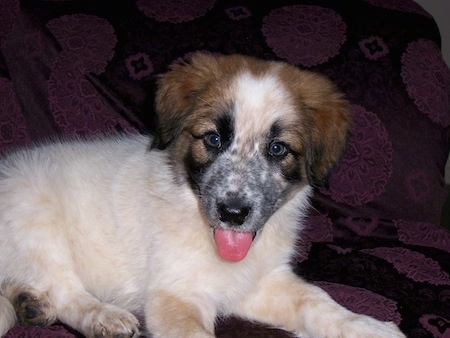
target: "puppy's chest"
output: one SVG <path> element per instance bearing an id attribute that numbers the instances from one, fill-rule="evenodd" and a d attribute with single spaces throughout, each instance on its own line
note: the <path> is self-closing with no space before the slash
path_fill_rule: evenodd
<path id="1" fill-rule="evenodd" d="M 262 274 L 261 267 L 258 262 L 249 262 L 254 259 L 250 257 L 245 261 L 237 263 L 223 261 L 219 256 L 208 228 L 191 235 L 183 237 L 178 234 L 174 237 L 170 236 L 157 244 L 157 248 L 153 247 L 149 258 L 150 264 L 149 271 L 150 289 L 165 289 L 169 292 L 204 297 L 215 303 L 218 308 L 224 311 L 250 291 Z M 157 238 L 158 242 L 162 238 Z"/>

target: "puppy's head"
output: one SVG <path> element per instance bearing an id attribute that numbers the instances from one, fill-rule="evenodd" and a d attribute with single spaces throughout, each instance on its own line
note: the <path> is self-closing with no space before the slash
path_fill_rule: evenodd
<path id="1" fill-rule="evenodd" d="M 203 210 L 215 234 L 216 243 L 222 257 L 231 260 L 239 260 L 244 258 L 256 233 L 260 231 L 269 218 L 291 195 L 307 185 L 322 185 L 344 148 L 350 118 L 347 103 L 331 83 L 320 75 L 300 70 L 283 62 L 269 62 L 238 55 L 215 57 L 204 54 L 195 54 L 189 63 L 172 65 L 170 70 L 159 79 L 156 103 L 159 125 L 159 132 L 152 146 L 167 150 L 179 182 L 187 182 L 198 193 Z"/>

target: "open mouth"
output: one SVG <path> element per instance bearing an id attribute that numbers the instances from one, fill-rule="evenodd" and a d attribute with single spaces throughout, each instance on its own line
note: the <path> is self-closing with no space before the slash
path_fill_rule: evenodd
<path id="1" fill-rule="evenodd" d="M 238 262 L 245 258 L 251 246 L 256 235 L 256 232 L 239 232 L 234 230 L 219 228 L 214 228 L 214 238 L 218 252 L 219 256 L 223 259 L 227 261 L 234 262 Z"/>

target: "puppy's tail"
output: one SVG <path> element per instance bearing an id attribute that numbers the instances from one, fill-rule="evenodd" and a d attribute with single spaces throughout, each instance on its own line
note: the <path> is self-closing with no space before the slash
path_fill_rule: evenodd
<path id="1" fill-rule="evenodd" d="M 0 337 L 3 337 L 9 329 L 10 329 L 14 326 L 16 321 L 17 321 L 15 311 L 11 303 L 4 297 L 3 297 L 0 292 Z"/>

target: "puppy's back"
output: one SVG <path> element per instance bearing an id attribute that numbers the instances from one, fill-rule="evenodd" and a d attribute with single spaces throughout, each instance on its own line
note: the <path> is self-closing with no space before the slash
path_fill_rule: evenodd
<path id="1" fill-rule="evenodd" d="M 31 272 L 27 270 L 33 264 L 37 265 L 41 249 L 45 249 L 49 257 L 62 260 L 64 255 L 72 256 L 74 254 L 63 251 L 72 249 L 75 253 L 74 243 L 59 243 L 58 241 L 77 238 L 81 240 L 87 236 L 87 231 L 97 231 L 95 225 L 102 221 L 109 222 L 104 217 L 111 217 L 111 203 L 107 202 L 114 187 L 114 180 L 118 173 L 127 164 L 127 159 L 134 154 L 147 152 L 149 139 L 143 136 L 116 136 L 108 138 L 88 141 L 78 140 L 66 140 L 39 145 L 12 153 L 0 160 L 0 234 L 0 246 L 2 253 L 0 260 L 0 284 L 6 280 L 19 279 L 23 282 L 33 278 Z M 104 237 L 103 229 L 99 230 L 99 238 Z"/>

